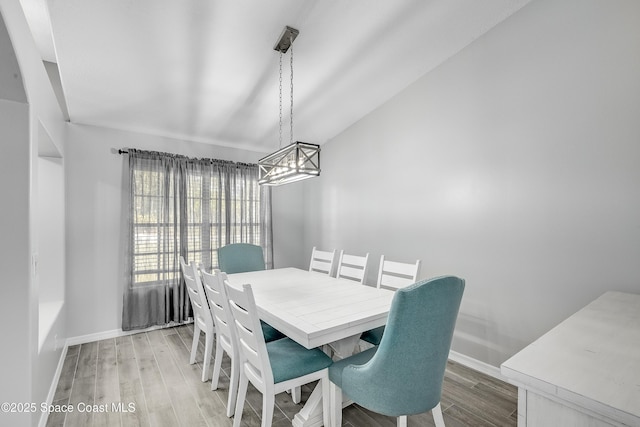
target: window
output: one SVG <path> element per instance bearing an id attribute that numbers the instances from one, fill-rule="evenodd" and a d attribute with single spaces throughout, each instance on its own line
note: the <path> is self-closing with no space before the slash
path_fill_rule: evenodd
<path id="1" fill-rule="evenodd" d="M 217 268 L 217 248 L 230 243 L 249 243 L 263 246 L 266 254 L 270 253 L 270 248 L 266 248 L 265 228 L 269 223 L 260 212 L 267 212 L 263 205 L 270 202 L 267 191 L 258 185 L 258 166 L 219 161 L 191 159 L 174 156 L 164 159 L 143 156 L 130 170 L 131 188 L 132 278 L 133 286 L 164 285 L 176 282 L 179 278 L 179 257 L 183 256 L 188 262 L 192 261 L 207 268 Z"/>

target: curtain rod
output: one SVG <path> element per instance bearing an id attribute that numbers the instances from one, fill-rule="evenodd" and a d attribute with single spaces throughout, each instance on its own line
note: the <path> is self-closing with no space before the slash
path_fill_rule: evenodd
<path id="1" fill-rule="evenodd" d="M 157 154 L 162 154 L 170 156 L 175 156 L 187 159 L 188 160 L 208 160 L 212 162 L 224 163 L 229 164 L 233 164 L 241 166 L 257 166 L 257 164 L 253 163 L 238 162 L 226 160 L 219 159 L 203 158 L 192 158 L 184 155 L 161 152 L 150 151 Z M 129 154 L 128 148 L 124 148 L 118 149 L 112 148 L 111 151 L 114 154 L 122 155 L 125 154 Z"/>

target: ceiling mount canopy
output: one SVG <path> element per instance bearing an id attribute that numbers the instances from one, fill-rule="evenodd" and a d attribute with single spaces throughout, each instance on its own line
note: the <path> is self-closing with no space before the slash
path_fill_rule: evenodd
<path id="1" fill-rule="evenodd" d="M 290 183 L 320 175 L 320 145 L 297 141 L 293 143 L 293 53 L 292 44 L 300 32 L 296 29 L 286 26 L 274 47 L 280 54 L 279 65 L 279 133 L 280 148 L 275 152 L 259 160 L 259 184 L 274 186 Z M 291 70 L 290 75 L 291 79 L 290 114 L 290 144 L 282 149 L 282 60 L 284 55 L 291 48 L 290 64 Z"/>
<path id="2" fill-rule="evenodd" d="M 293 42 L 300 32 L 297 29 L 287 26 L 286 25 L 278 41 L 274 47 L 274 51 L 275 50 L 283 54 L 286 54 L 289 48 L 293 43 Z"/>

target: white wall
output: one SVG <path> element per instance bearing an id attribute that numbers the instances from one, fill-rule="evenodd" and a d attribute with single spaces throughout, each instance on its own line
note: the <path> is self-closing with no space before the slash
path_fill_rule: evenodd
<path id="1" fill-rule="evenodd" d="M 0 246 L 0 267 L 4 273 L 0 285 L 0 311 L 8 319 L 17 320 L 16 327 L 6 328 L 2 335 L 6 346 L 14 351 L 4 351 L 0 357 L 0 401 L 9 402 L 15 399 L 21 400 L 30 398 L 30 341 L 28 324 L 29 313 L 25 311 L 29 297 L 29 246 L 28 234 L 29 170 L 23 166 L 29 163 L 29 112 L 22 80 L 17 61 L 2 15 L 0 15 L 0 102 L 0 141 L 2 141 L 2 155 L 0 155 L 0 194 L 3 200 L 0 216 L 0 232 L 3 242 L 8 242 Z M 17 416 L 0 415 L 0 421 L 13 423 L 23 421 Z"/>
<path id="2" fill-rule="evenodd" d="M 124 245 L 122 211 L 122 198 L 128 194 L 122 187 L 127 158 L 112 152 L 118 149 L 127 147 L 167 152 L 196 157 L 208 157 L 241 162 L 256 162 L 264 153 L 246 151 L 104 128 L 69 124 L 69 137 L 66 148 L 67 230 L 67 292 L 69 337 L 80 338 L 103 333 L 112 333 L 121 328 L 122 302 L 124 283 L 122 264 Z M 289 240 L 295 239 L 299 242 L 302 238 L 302 229 L 297 235 L 275 240 L 277 262 L 282 260 L 281 254 L 288 256 L 291 252 Z M 280 206 L 297 203 L 288 201 L 293 197 L 302 196 L 295 193 L 291 195 L 283 194 L 274 197 L 274 205 Z M 274 207 L 274 216 L 279 217 L 278 207 Z M 285 248 L 280 250 L 281 241 Z M 277 219 L 273 219 L 278 224 L 282 223 Z"/>
<path id="3" fill-rule="evenodd" d="M 272 211 L 273 217 L 272 226 L 274 238 L 274 268 L 290 267 L 309 268 L 309 259 L 306 255 L 303 246 L 305 233 L 304 214 L 304 187 L 298 183 L 287 185 L 272 188 Z"/>
<path id="4" fill-rule="evenodd" d="M 0 233 L 4 243 L 0 249 L 0 267 L 4 273 L 0 287 L 0 311 L 6 319 L 11 321 L 12 327 L 5 327 L 3 333 L 4 347 L 12 350 L 3 352 L 0 358 L 0 401 L 7 402 L 31 398 L 30 375 L 30 358 L 29 313 L 26 309 L 29 298 L 29 240 L 25 238 L 28 234 L 28 205 L 29 191 L 28 168 L 21 169 L 15 166 L 28 163 L 28 145 L 13 142 L 28 140 L 28 105 L 0 99 L 0 139 L 2 143 L 0 191 L 3 201 L 0 225 Z M 7 415 L 0 415 L 0 421 L 10 422 Z M 19 422 L 16 416 L 11 422 Z"/>
<path id="5" fill-rule="evenodd" d="M 43 347 L 39 349 L 40 294 L 46 284 L 39 283 L 38 273 L 32 264 L 40 248 L 42 232 L 39 219 L 39 167 L 38 160 L 41 128 L 48 134 L 47 149 L 54 148 L 57 153 L 64 153 L 64 122 L 19 2 L 0 0 L 0 92 L 0 138 L 2 142 L 0 194 L 3 200 L 1 233 L 4 244 L 0 251 L 1 269 L 5 272 L 0 289 L 0 311 L 10 326 L 6 327 L 3 336 L 5 350 L 0 358 L 0 402 L 44 402 L 51 388 L 62 349 L 55 348 L 54 335 L 65 336 L 63 316 L 57 316 L 51 323 L 51 333 L 43 341 Z M 0 413 L 0 425 L 25 426 L 36 425 L 43 414 L 23 412 L 19 414 Z"/>
<path id="6" fill-rule="evenodd" d="M 465 278 L 467 283 L 452 349 L 495 366 L 608 289 L 640 293 L 640 67 L 640 2 L 633 0 L 536 0 L 323 147 L 323 176 L 303 183 L 309 191 L 305 209 L 305 251 L 314 245 L 342 248 L 352 253 L 371 252 L 374 262 L 369 282 L 374 280 L 380 254 L 402 261 L 423 260 L 422 278 L 451 273 Z"/>

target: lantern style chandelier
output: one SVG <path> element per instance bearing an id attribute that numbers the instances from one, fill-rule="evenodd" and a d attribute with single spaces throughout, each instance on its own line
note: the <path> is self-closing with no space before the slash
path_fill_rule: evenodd
<path id="1" fill-rule="evenodd" d="M 300 32 L 296 29 L 286 26 L 274 48 L 279 54 L 279 135 L 280 149 L 259 160 L 259 185 L 275 186 L 294 182 L 320 175 L 320 145 L 297 141 L 293 143 L 293 52 L 292 43 Z M 286 147 L 282 147 L 282 112 L 283 108 L 282 101 L 282 70 L 283 56 L 291 47 L 290 64 L 290 142 Z"/>

